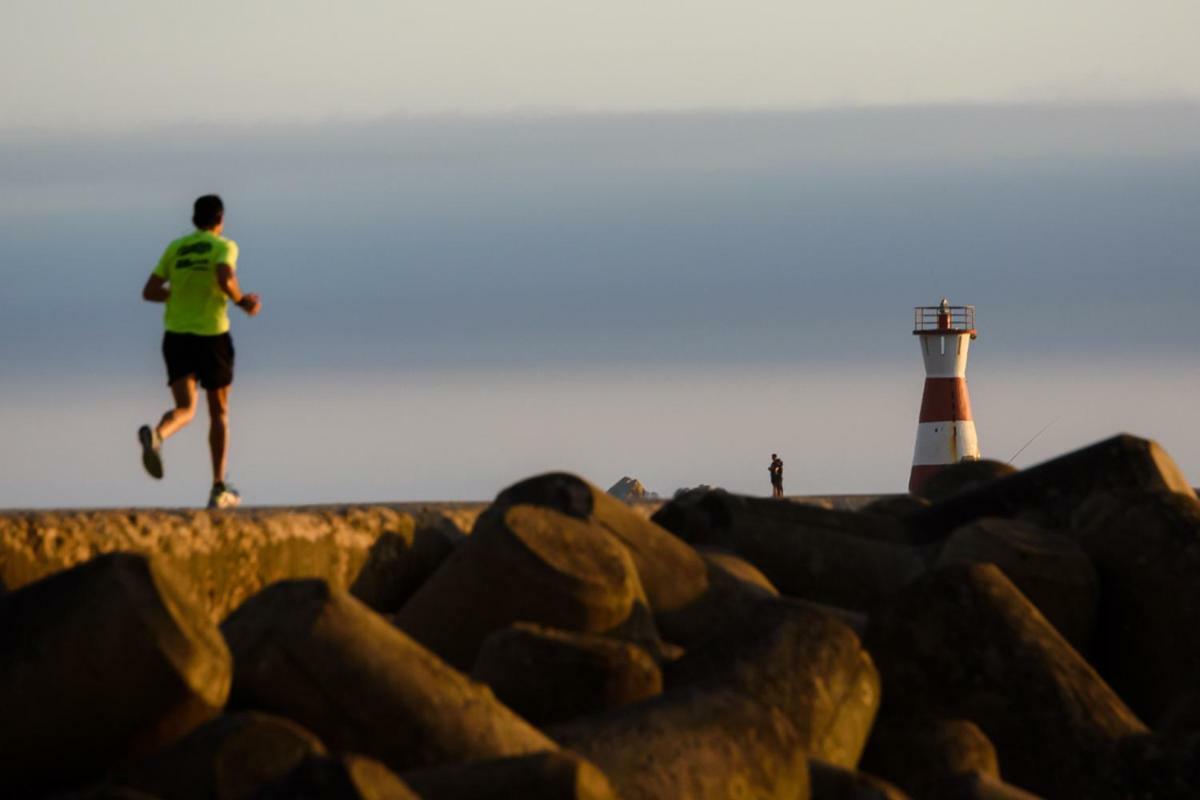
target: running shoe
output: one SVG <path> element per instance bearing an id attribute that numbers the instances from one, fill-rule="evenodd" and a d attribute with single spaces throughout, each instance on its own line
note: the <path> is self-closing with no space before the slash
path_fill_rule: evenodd
<path id="1" fill-rule="evenodd" d="M 240 494 L 228 483 L 214 485 L 209 497 L 207 508 L 211 510 L 218 509 L 226 509 L 233 508 L 239 505 L 241 501 Z"/>
<path id="2" fill-rule="evenodd" d="M 144 467 L 149 475 L 156 479 L 163 479 L 164 469 L 161 453 L 162 440 L 157 431 L 146 425 L 139 427 L 138 438 L 143 450 L 142 457 Z"/>

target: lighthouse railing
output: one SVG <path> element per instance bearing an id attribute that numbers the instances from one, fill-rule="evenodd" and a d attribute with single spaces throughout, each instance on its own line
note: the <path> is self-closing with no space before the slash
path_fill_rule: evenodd
<path id="1" fill-rule="evenodd" d="M 945 331 L 975 331 L 975 307 L 972 305 L 947 307 L 937 306 L 914 307 L 914 333 Z"/>

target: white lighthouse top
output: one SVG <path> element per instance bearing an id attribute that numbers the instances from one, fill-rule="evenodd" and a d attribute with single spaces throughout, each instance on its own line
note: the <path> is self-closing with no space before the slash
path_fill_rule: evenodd
<path id="1" fill-rule="evenodd" d="M 914 335 L 930 336 L 951 334 L 955 335 L 968 334 L 973 340 L 978 335 L 975 326 L 975 309 L 974 305 L 951 306 L 947 298 L 942 298 L 937 306 L 914 307 Z"/>

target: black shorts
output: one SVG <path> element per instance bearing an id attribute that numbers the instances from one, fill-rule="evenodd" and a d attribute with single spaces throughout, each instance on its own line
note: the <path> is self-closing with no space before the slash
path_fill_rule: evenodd
<path id="1" fill-rule="evenodd" d="M 194 376 L 205 390 L 219 389 L 232 384 L 235 354 L 231 336 L 227 333 L 212 336 L 169 332 L 164 335 L 162 350 L 168 373 L 168 385 L 188 376 Z"/>

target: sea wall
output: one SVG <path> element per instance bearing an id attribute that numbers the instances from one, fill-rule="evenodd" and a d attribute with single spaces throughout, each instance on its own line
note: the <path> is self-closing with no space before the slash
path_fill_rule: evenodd
<path id="1" fill-rule="evenodd" d="M 372 547 L 387 532 L 401 541 L 412 541 L 419 530 L 434 529 L 453 535 L 468 530 L 484 504 L 448 503 L 257 508 L 233 511 L 116 509 L 102 510 L 13 511 L 0 513 L 0 581 L 9 591 L 106 553 L 124 550 L 158 556 L 172 570 L 187 578 L 214 621 L 220 621 L 244 600 L 272 582 L 292 578 L 320 578 L 342 590 L 350 587 L 366 562 Z"/>

